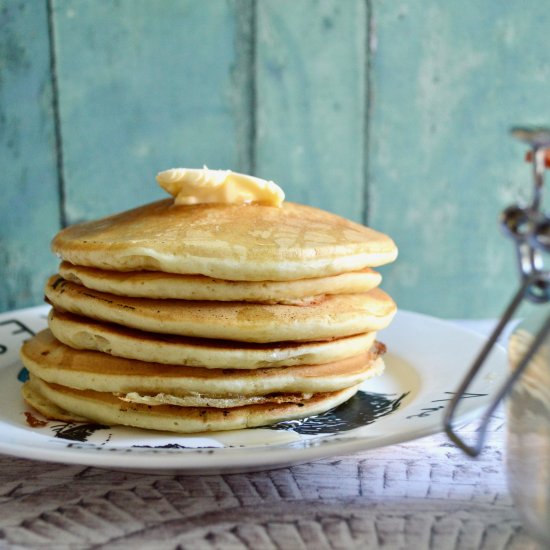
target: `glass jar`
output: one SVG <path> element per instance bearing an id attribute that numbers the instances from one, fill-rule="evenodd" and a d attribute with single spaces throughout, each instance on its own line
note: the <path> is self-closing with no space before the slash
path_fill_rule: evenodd
<path id="1" fill-rule="evenodd" d="M 547 336 L 529 362 L 525 370 L 513 386 L 507 399 L 507 472 L 509 489 L 520 514 L 529 533 L 547 548 L 550 548 L 550 337 Z M 527 351 L 549 315 L 549 307 L 540 307 L 538 312 L 517 327 L 511 336 L 508 345 L 510 368 L 515 369 Z"/>

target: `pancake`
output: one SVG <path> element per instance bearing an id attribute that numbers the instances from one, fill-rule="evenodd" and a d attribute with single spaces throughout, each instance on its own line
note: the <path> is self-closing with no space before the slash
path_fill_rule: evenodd
<path id="1" fill-rule="evenodd" d="M 378 286 L 381 280 L 380 274 L 368 268 L 362 270 L 326 277 L 288 281 L 232 281 L 217 279 L 200 275 L 186 275 L 158 272 L 118 272 L 74 265 L 64 261 L 60 266 L 59 273 L 63 278 L 91 289 L 122 296 L 165 299 L 234 301 L 245 301 L 267 303 L 288 303 L 297 305 L 311 303 L 318 297 L 327 294 L 346 294 L 366 292 Z"/>
<path id="2" fill-rule="evenodd" d="M 277 367 L 326 363 L 357 355 L 367 350 L 373 345 L 376 335 L 375 331 L 321 342 L 283 342 L 271 344 L 259 344 L 186 337 L 145 332 L 110 323 L 103 322 L 52 309 L 49 314 L 48 323 L 53 335 L 64 344 L 73 348 L 94 350 L 125 358 L 166 364 L 212 368 L 253 369 L 265 367 Z"/>
<path id="3" fill-rule="evenodd" d="M 393 300 L 379 288 L 363 294 L 326 296 L 320 303 L 307 306 L 271 305 L 237 302 L 166 300 L 121 297 L 89 289 L 55 276 L 48 281 L 45 290 L 46 296 L 55 308 L 92 318 L 146 331 L 206 338 L 215 338 L 250 342 L 311 341 L 335 338 L 384 329 L 391 321 L 397 309 Z"/>
<path id="4" fill-rule="evenodd" d="M 32 374 L 48 382 L 83 390 L 89 389 L 101 392 L 122 393 L 134 392 L 152 394 L 162 393 L 176 395 L 198 394 L 219 397 L 259 396 L 274 393 L 308 393 L 329 392 L 356 385 L 373 376 L 380 374 L 384 364 L 378 358 L 386 351 L 382 344 L 376 343 L 371 349 L 351 358 L 319 365 L 306 365 L 290 367 L 279 367 L 250 370 L 224 369 L 210 369 L 167 365 L 120 358 L 94 351 L 73 349 L 56 340 L 49 330 L 43 330 L 22 346 L 21 353 L 22 362 Z"/>
<path id="5" fill-rule="evenodd" d="M 22 386 L 21 391 L 23 399 L 33 408 L 46 418 L 54 420 L 58 420 L 68 422 L 85 422 L 89 419 L 77 415 L 59 407 L 50 401 L 41 393 L 37 383 L 30 377 Z"/>
<path id="6" fill-rule="evenodd" d="M 158 181 L 174 197 L 95 221 L 86 222 L 61 230 L 52 241 L 52 250 L 61 258 L 60 273 L 49 280 L 45 287 L 46 300 L 53 305 L 48 321 L 50 328 L 29 339 L 21 348 L 21 359 L 31 375 L 22 390 L 25 400 L 48 418 L 188 433 L 254 427 L 323 413 L 353 397 L 361 383 L 383 371 L 384 345 L 375 341 L 376 333 L 390 323 L 396 311 L 395 302 L 378 287 L 382 276 L 371 269 L 392 262 L 398 250 L 390 237 L 330 213 L 303 205 L 282 202 L 285 193 L 273 183 L 231 172 L 203 169 L 172 169 L 159 174 Z"/>
<path id="7" fill-rule="evenodd" d="M 55 411 L 68 411 L 78 419 L 86 418 L 92 421 L 108 425 L 123 425 L 155 430 L 189 433 L 240 429 L 268 425 L 279 421 L 306 417 L 322 413 L 335 407 L 351 398 L 358 390 L 357 386 L 334 392 L 316 394 L 312 397 L 298 402 L 249 405 L 224 409 L 207 407 L 185 407 L 173 405 L 162 405 L 154 406 L 123 401 L 111 393 L 96 392 L 89 390 L 78 390 L 55 384 L 51 384 L 32 376 L 25 384 L 25 394 L 29 396 L 29 404 L 39 400 L 44 413 L 48 413 L 47 402 L 53 403 L 52 414 L 44 414 L 50 418 L 56 418 Z"/>
<path id="8" fill-rule="evenodd" d="M 380 265 L 393 261 L 397 255 L 397 248 L 388 236 L 325 211 L 310 207 L 286 202 L 279 208 L 259 205 L 201 204 L 190 206 L 177 206 L 171 198 L 153 203 L 100 220 L 82 223 L 66 228 L 56 235 L 52 243 L 52 249 L 59 257 L 73 264 L 117 271 L 138 271 L 145 270 L 187 274 L 200 274 L 219 279 L 243 281 L 287 281 L 306 278 L 318 278 Z"/>

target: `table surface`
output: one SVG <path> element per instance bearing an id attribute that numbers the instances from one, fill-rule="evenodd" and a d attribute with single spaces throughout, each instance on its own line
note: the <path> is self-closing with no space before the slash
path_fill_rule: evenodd
<path id="1" fill-rule="evenodd" d="M 0 548 L 127 548 L 132 545 L 141 548 L 244 549 L 376 549 L 446 549 L 527 550 L 537 548 L 524 530 L 507 488 L 504 459 L 505 418 L 501 410 L 493 418 L 485 450 L 478 459 L 468 458 L 442 434 L 388 447 L 265 472 L 200 476 L 136 474 L 88 467 L 38 462 L 0 455 Z M 461 429 L 462 436 L 469 442 L 476 437 L 475 422 Z"/>

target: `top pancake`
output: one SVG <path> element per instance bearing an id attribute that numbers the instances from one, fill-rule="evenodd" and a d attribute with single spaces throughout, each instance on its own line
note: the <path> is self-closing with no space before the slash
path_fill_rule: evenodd
<path id="1" fill-rule="evenodd" d="M 74 264 L 116 271 L 134 271 L 145 270 L 187 274 L 200 274 L 215 278 L 242 281 L 283 281 L 326 276 L 382 265 L 394 260 L 398 249 L 388 236 L 325 211 L 306 206 L 285 202 L 281 208 L 257 205 L 208 204 L 188 206 L 175 206 L 171 198 L 102 219 L 72 226 L 58 233 L 52 243 L 52 250 L 63 259 Z"/>

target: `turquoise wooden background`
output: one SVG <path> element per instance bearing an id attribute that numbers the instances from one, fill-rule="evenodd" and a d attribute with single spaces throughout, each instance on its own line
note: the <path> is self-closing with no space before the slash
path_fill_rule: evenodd
<path id="1" fill-rule="evenodd" d="M 312 204 L 369 224 L 392 235 L 400 246 L 399 262 L 383 270 L 385 287 L 403 307 L 444 317 L 484 317 L 497 315 L 516 281 L 511 246 L 498 232 L 497 217 L 501 209 L 519 196 L 527 196 L 530 169 L 522 162 L 523 148 L 508 137 L 507 128 L 516 123 L 550 123 L 550 12 L 546 1 L 496 2 L 489 0 L 163 0 L 0 0 L 0 155 L 2 199 L 0 211 L 1 310 L 41 303 L 43 282 L 58 264 L 49 251 L 49 240 L 61 226 L 118 211 L 164 196 L 153 179 L 157 171 L 175 166 L 230 168 L 275 180 L 283 186 L 289 199 Z"/>

